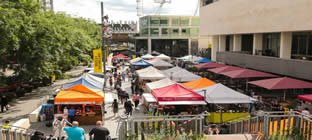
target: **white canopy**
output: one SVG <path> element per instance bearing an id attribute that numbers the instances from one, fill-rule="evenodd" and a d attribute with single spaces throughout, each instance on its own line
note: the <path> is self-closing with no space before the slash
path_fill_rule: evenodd
<path id="1" fill-rule="evenodd" d="M 161 54 L 155 57 L 159 58 L 163 60 L 167 60 L 167 61 L 172 59 L 168 56 L 164 54 Z"/>
<path id="2" fill-rule="evenodd" d="M 162 102 L 157 102 L 161 105 L 205 105 L 208 104 L 204 101 L 170 101 L 166 102 L 160 101 Z"/>
<path id="3" fill-rule="evenodd" d="M 141 56 L 141 58 L 146 59 L 151 59 L 155 57 L 150 54 L 146 54 L 146 55 Z"/>
<path id="4" fill-rule="evenodd" d="M 184 82 L 196 80 L 203 78 L 199 76 L 194 74 L 193 73 L 179 67 L 176 67 L 163 71 L 168 78 L 174 81 L 179 82 Z"/>
<path id="5" fill-rule="evenodd" d="M 129 61 L 131 62 L 129 63 L 133 63 L 136 62 L 140 60 L 142 60 L 142 58 L 138 57 Z"/>
<path id="6" fill-rule="evenodd" d="M 92 75 L 88 73 L 86 75 L 85 73 L 82 77 L 86 79 L 88 81 L 95 84 L 104 85 L 104 78 L 100 78 Z"/>
<path id="7" fill-rule="evenodd" d="M 185 56 L 177 59 L 183 59 L 181 60 L 187 61 L 198 62 L 201 58 L 202 60 L 202 57 L 189 55 L 187 56 Z"/>
<path id="8" fill-rule="evenodd" d="M 158 58 L 159 59 L 156 59 L 148 62 L 151 64 L 155 67 L 173 67 L 173 65 L 165 61 Z"/>
<path id="9" fill-rule="evenodd" d="M 145 80 L 154 80 L 166 78 L 166 77 L 162 72 L 155 68 L 151 66 L 140 70 L 138 70 L 136 72 L 138 75 L 140 79 Z"/>
<path id="10" fill-rule="evenodd" d="M 167 78 L 153 82 L 147 83 L 146 86 L 148 91 L 150 91 L 156 89 L 165 87 L 171 85 L 175 84 L 176 82 L 171 80 Z"/>
<path id="11" fill-rule="evenodd" d="M 248 96 L 231 89 L 219 83 L 215 85 L 200 89 L 193 90 L 196 92 L 205 97 L 205 91 L 206 93 L 206 99 L 205 99 L 208 103 L 221 104 L 227 104 L 246 103 L 251 103 L 253 99 L 252 98 Z"/>
<path id="12" fill-rule="evenodd" d="M 144 98 L 148 103 L 157 102 L 153 95 L 149 93 L 145 93 L 142 95 Z"/>

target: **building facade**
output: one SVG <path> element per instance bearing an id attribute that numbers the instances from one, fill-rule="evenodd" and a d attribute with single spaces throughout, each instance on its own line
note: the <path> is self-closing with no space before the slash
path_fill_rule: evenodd
<path id="1" fill-rule="evenodd" d="M 211 59 L 229 64 L 241 66 L 274 73 L 303 79 L 312 80 L 312 16 L 311 12 L 312 4 L 312 0 L 225 0 L 201 0 L 200 19 L 200 35 L 212 37 L 206 42 L 212 46 L 211 53 Z"/>
<path id="2" fill-rule="evenodd" d="M 163 53 L 170 56 L 184 56 L 190 54 L 194 54 L 198 52 L 199 41 L 199 25 L 200 21 L 198 16 L 144 16 L 139 19 L 140 28 L 139 35 L 135 37 L 136 43 L 136 51 L 142 54 L 150 53 L 154 52 Z"/>

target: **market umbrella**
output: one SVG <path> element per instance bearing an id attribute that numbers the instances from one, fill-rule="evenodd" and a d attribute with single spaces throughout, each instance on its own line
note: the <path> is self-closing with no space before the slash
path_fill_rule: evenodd
<path id="1" fill-rule="evenodd" d="M 164 54 L 161 54 L 155 57 L 159 58 L 163 60 L 167 60 L 168 61 L 172 59 L 168 56 Z"/>
<path id="2" fill-rule="evenodd" d="M 142 56 L 141 57 L 141 58 L 146 59 L 151 59 L 155 57 L 149 54 L 147 54 Z"/>
<path id="3" fill-rule="evenodd" d="M 120 59 L 128 59 L 129 57 L 122 54 L 117 54 L 119 55 L 114 56 L 113 59 L 119 58 Z"/>
<path id="4" fill-rule="evenodd" d="M 312 83 L 304 81 L 291 78 L 286 77 L 283 77 L 279 78 L 275 78 L 262 80 L 247 82 L 250 84 L 265 88 L 269 90 L 273 90 L 284 89 L 284 98 L 285 100 L 286 89 L 305 89 L 312 88 Z"/>
<path id="5" fill-rule="evenodd" d="M 312 94 L 307 94 L 309 95 L 298 95 L 297 98 L 298 99 L 312 103 Z"/>
<path id="6" fill-rule="evenodd" d="M 153 65 L 147 62 L 142 59 L 143 60 L 141 60 L 131 63 L 131 65 L 141 67 L 146 67 L 151 66 Z"/>
<path id="7" fill-rule="evenodd" d="M 219 74 L 220 73 L 232 71 L 238 70 L 242 70 L 243 68 L 232 66 L 223 66 L 225 67 L 221 67 L 212 69 L 208 69 L 208 71 L 213 72 Z"/>
<path id="8" fill-rule="evenodd" d="M 204 69 L 215 68 L 227 66 L 224 64 L 215 63 L 211 62 L 213 63 L 206 63 L 200 64 L 193 66 L 199 69 Z"/>
<path id="9" fill-rule="evenodd" d="M 182 83 L 182 85 L 190 89 L 198 89 L 208 87 L 216 84 L 216 83 L 206 78 L 201 78 L 201 79 L 188 82 L 184 83 Z"/>

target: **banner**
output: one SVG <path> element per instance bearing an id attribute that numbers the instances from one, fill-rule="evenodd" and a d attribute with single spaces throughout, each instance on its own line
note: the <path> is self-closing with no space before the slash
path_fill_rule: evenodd
<path id="1" fill-rule="evenodd" d="M 103 61 L 102 54 L 102 50 L 100 49 L 95 49 L 97 50 L 93 50 L 93 54 L 94 68 L 94 72 L 97 73 L 101 73 L 103 72 L 102 68 L 103 70 L 102 59 Z"/>
<path id="2" fill-rule="evenodd" d="M 105 54 L 107 60 L 109 53 L 108 55 L 109 49 L 109 48 L 106 44 L 105 47 L 106 45 L 105 50 Z"/>

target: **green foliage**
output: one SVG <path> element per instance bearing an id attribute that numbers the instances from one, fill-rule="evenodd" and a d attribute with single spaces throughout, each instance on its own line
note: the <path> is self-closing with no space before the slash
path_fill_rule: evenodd
<path id="1" fill-rule="evenodd" d="M 14 70 L 17 77 L 20 77 L 25 80 L 36 79 L 41 79 L 53 74 L 59 77 L 63 77 L 63 72 L 72 68 L 83 62 L 91 62 L 92 50 L 100 47 L 101 31 L 100 27 L 94 22 L 80 18 L 73 18 L 62 13 L 44 12 L 37 1 L 38 0 L 2 0 L 0 3 L 0 67 L 3 69 L 9 68 Z M 4 60 L 14 61 L 16 64 L 9 64 Z"/>

